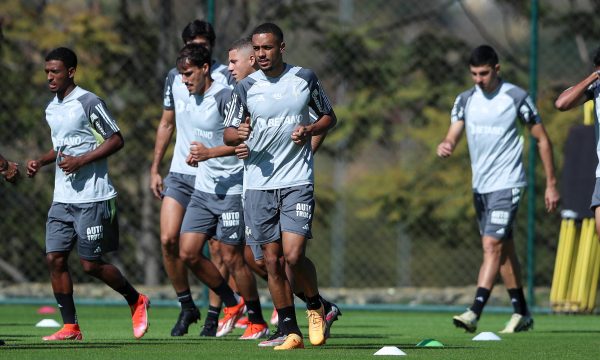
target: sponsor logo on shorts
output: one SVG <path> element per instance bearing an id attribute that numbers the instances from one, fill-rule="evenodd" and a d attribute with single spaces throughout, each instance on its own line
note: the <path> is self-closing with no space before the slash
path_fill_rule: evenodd
<path id="1" fill-rule="evenodd" d="M 246 226 L 245 227 L 245 233 L 246 237 L 248 237 L 252 235 L 252 233 L 250 227 Z"/>
<path id="2" fill-rule="evenodd" d="M 500 225 L 508 225 L 510 215 L 509 212 L 505 211 L 496 210 L 491 212 L 490 219 L 491 224 Z"/>
<path id="3" fill-rule="evenodd" d="M 87 239 L 90 243 L 91 242 L 97 241 L 103 239 L 103 226 L 101 225 L 97 225 L 99 226 L 93 226 L 86 229 Z"/>
<path id="4" fill-rule="evenodd" d="M 240 213 L 238 212 L 228 212 L 222 214 L 223 224 L 224 227 L 228 227 L 239 226 L 240 220 Z"/>
<path id="5" fill-rule="evenodd" d="M 312 216 L 312 206 L 308 204 L 301 203 L 297 203 L 296 206 L 296 216 L 299 217 L 310 219 Z"/>
<path id="6" fill-rule="evenodd" d="M 310 230 L 309 224 L 305 224 L 302 228 L 304 230 Z"/>
<path id="7" fill-rule="evenodd" d="M 229 238 L 230 239 L 234 240 L 238 239 L 238 237 L 237 233 L 234 233 L 230 235 Z"/>

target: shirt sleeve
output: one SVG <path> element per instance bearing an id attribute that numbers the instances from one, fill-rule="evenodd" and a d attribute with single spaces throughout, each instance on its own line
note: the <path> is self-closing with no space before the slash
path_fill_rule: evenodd
<path id="1" fill-rule="evenodd" d="M 174 99 L 172 89 L 173 84 L 175 79 L 175 75 L 176 75 L 174 71 L 170 71 L 165 79 L 165 82 L 163 90 L 163 109 L 168 110 L 174 110 Z"/>
<path id="2" fill-rule="evenodd" d="M 309 106 L 319 118 L 324 115 L 332 114 L 333 109 L 329 100 L 315 73 L 310 71 L 307 81 L 309 86 L 310 96 Z"/>
<path id="3" fill-rule="evenodd" d="M 464 121 L 466 104 L 465 98 L 464 94 L 459 94 L 461 95 L 458 95 L 454 102 L 451 112 L 451 122 L 452 124 L 459 121 Z"/>
<path id="4" fill-rule="evenodd" d="M 230 101 L 228 105 L 229 109 L 225 118 L 224 125 L 226 127 L 231 127 L 238 128 L 243 121 L 248 112 L 246 101 L 246 92 L 243 86 L 243 82 L 239 82 L 236 86 L 233 91 Z"/>
<path id="5" fill-rule="evenodd" d="M 519 116 L 523 122 L 527 124 L 532 124 L 530 125 L 541 123 L 541 119 L 539 115 L 538 111 L 533 101 L 529 95 L 526 95 L 520 105 L 518 110 Z"/>
<path id="6" fill-rule="evenodd" d="M 98 98 L 96 103 L 90 108 L 88 116 L 93 128 L 105 139 L 110 138 L 114 134 L 120 131 L 119 127 L 117 125 L 116 121 L 102 100 Z"/>

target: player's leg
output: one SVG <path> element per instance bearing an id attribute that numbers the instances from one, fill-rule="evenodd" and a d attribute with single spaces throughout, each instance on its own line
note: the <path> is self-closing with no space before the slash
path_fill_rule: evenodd
<path id="1" fill-rule="evenodd" d="M 162 202 L 160 216 L 160 235 L 163 264 L 168 277 L 175 291 L 181 306 L 181 310 L 177 320 L 171 331 L 171 336 L 182 336 L 188 332 L 189 326 L 200 318 L 200 313 L 194 302 L 189 283 L 187 268 L 179 256 L 179 237 L 182 221 L 193 190 L 195 176 L 174 173 L 170 173 L 165 180 L 165 189 Z"/>
<path id="2" fill-rule="evenodd" d="M 73 219 L 68 210 L 68 204 L 57 203 L 53 203 L 49 211 L 46 226 L 46 259 L 50 276 L 51 283 L 54 295 L 61 313 L 64 326 L 57 332 L 51 335 L 43 337 L 43 340 L 49 341 L 60 340 L 82 340 L 82 334 L 79 328 L 73 297 L 73 284 L 68 265 L 68 260 L 69 254 L 75 243 L 75 231 L 73 227 Z"/>
<path id="3" fill-rule="evenodd" d="M 78 251 L 83 270 L 88 274 L 102 281 L 114 290 L 122 295 L 129 305 L 131 312 L 134 337 L 140 339 L 147 331 L 149 326 L 148 313 L 150 302 L 147 296 L 138 292 L 125 277 L 116 266 L 107 262 L 102 258 L 104 254 L 118 250 L 119 242 L 119 234 L 117 210 L 115 199 L 105 201 L 82 204 L 74 204 L 70 207 L 74 217 L 74 226 L 77 233 L 78 243 Z"/>
<path id="4" fill-rule="evenodd" d="M 200 336 L 207 337 L 215 337 L 218 329 L 218 324 L 219 316 L 221 312 L 222 304 L 221 298 L 213 291 L 209 289 L 209 305 L 206 317 Z M 208 242 L 208 247 L 210 255 L 210 259 L 217 268 L 223 277 L 223 278 L 228 279 L 228 271 L 222 259 L 219 242 L 215 239 L 210 239 Z"/>

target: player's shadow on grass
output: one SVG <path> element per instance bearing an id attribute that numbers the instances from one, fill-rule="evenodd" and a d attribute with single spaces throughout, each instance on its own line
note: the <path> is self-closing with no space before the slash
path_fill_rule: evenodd
<path id="1" fill-rule="evenodd" d="M 553 330 L 539 331 L 537 330 L 534 332 L 539 333 L 554 333 L 561 334 L 559 333 L 572 334 L 582 333 L 587 334 L 600 334 L 600 330 L 593 330 L 581 329 L 579 330 Z"/>
<path id="2" fill-rule="evenodd" d="M 375 344 L 371 343 L 367 344 L 358 344 L 354 345 L 350 344 L 329 344 L 328 342 L 327 346 L 319 347 L 320 350 L 325 350 L 329 349 L 334 350 L 344 349 L 353 350 L 367 350 L 371 349 L 374 350 L 378 350 L 384 346 L 390 346 L 390 344 Z M 414 344 L 391 344 L 391 346 L 395 346 L 403 350 L 409 349 L 412 350 L 423 350 L 432 351 L 436 350 L 459 349 L 470 349 L 475 347 L 465 346 L 455 346 L 433 347 L 421 347 Z"/>
<path id="3" fill-rule="evenodd" d="M 352 334 L 348 334 L 337 332 L 330 337 L 332 339 L 384 339 L 392 337 L 392 335 L 388 336 L 384 335 L 364 335 Z"/>

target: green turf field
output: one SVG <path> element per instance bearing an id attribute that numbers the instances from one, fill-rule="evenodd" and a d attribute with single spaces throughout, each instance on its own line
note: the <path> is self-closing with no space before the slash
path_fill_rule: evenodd
<path id="1" fill-rule="evenodd" d="M 423 313 L 355 311 L 347 310 L 333 328 L 331 337 L 325 346 L 319 348 L 311 347 L 306 339 L 306 349 L 286 352 L 276 352 L 269 348 L 258 348 L 255 341 L 236 340 L 242 330 L 236 329 L 232 335 L 218 339 L 206 339 L 197 337 L 201 326 L 192 325 L 190 334 L 180 338 L 173 338 L 169 336 L 171 326 L 178 313 L 178 309 L 162 307 L 152 308 L 150 313 L 151 325 L 148 334 L 142 340 L 133 340 L 128 307 L 79 306 L 78 313 L 84 337 L 83 342 L 66 342 L 44 343 L 40 337 L 55 332 L 54 328 L 35 328 L 35 324 L 43 318 L 53 318 L 60 322 L 60 315 L 38 315 L 36 306 L 0 305 L 0 339 L 4 339 L 7 345 L 0 347 L 0 359 L 143 359 L 272 359 L 276 358 L 297 359 L 361 359 L 373 357 L 374 353 L 383 346 L 396 346 L 405 352 L 408 358 L 423 359 L 545 359 L 595 359 L 600 357 L 600 316 L 535 315 L 535 331 L 502 336 L 502 341 L 472 342 L 473 334 L 467 334 L 453 327 L 450 313 Z M 508 318 L 508 314 L 484 314 L 478 331 L 498 331 Z M 421 348 L 414 345 L 425 338 L 434 338 L 447 346 L 441 348 Z M 307 337 L 306 322 L 303 313 L 298 311 L 301 327 Z"/>

